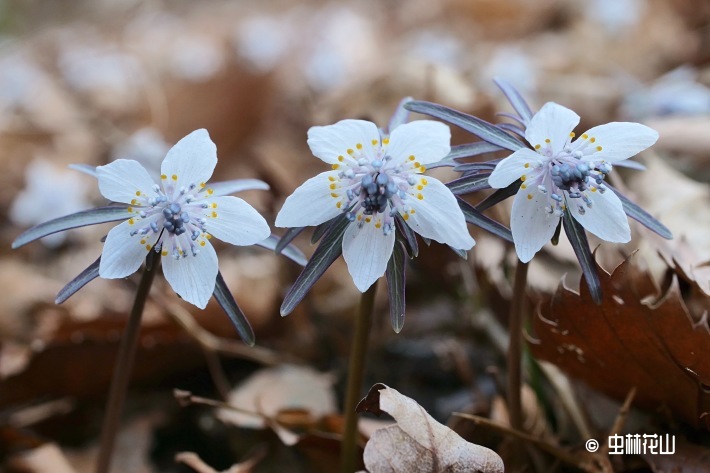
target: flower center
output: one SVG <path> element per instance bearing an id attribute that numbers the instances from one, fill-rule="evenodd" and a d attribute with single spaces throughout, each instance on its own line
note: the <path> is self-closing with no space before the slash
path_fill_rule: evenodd
<path id="1" fill-rule="evenodd" d="M 362 178 L 361 185 L 361 194 L 363 213 L 369 215 L 385 212 L 388 204 L 392 198 L 397 192 L 397 186 L 393 180 L 384 172 L 377 172 L 373 174 L 367 174 Z"/>

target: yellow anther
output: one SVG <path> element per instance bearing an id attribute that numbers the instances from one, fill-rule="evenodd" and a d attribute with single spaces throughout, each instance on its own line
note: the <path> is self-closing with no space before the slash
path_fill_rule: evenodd
<path id="1" fill-rule="evenodd" d="M 142 245 L 146 244 L 146 240 L 145 239 L 141 239 L 140 242 Z"/>
<path id="2" fill-rule="evenodd" d="M 596 149 L 598 151 L 602 151 L 602 146 L 597 146 Z"/>
<path id="3" fill-rule="evenodd" d="M 533 198 L 532 194 L 528 194 L 527 197 L 528 200 L 532 200 Z"/>
<path id="4" fill-rule="evenodd" d="M 162 256 L 164 257 L 168 255 L 168 254 L 167 250 L 163 250 L 161 253 Z"/>
<path id="5" fill-rule="evenodd" d="M 338 201 L 336 204 L 336 206 L 339 210 L 342 206 L 342 201 Z"/>
<path id="6" fill-rule="evenodd" d="M 343 162 L 344 160 L 344 156 L 340 155 L 339 157 L 338 155 L 338 160 L 339 162 Z"/>
<path id="7" fill-rule="evenodd" d="M 200 242 L 200 246 L 204 247 L 205 245 L 206 247 L 206 241 L 202 240 Z"/>
<path id="8" fill-rule="evenodd" d="M 167 179 L 167 175 L 163 174 L 161 174 L 161 180 L 163 180 Z"/>
<path id="9" fill-rule="evenodd" d="M 208 240 L 212 238 L 212 235 L 208 233 L 206 233 L 205 236 Z"/>
<path id="10" fill-rule="evenodd" d="M 358 221 L 362 220 L 362 215 L 358 215 L 357 218 Z"/>
<path id="11" fill-rule="evenodd" d="M 151 245 L 146 244 L 145 247 L 146 250 L 150 251 L 151 247 Z"/>
<path id="12" fill-rule="evenodd" d="M 545 143 L 548 143 L 548 145 L 551 141 L 548 137 L 546 140 L 545 138 Z"/>
<path id="13" fill-rule="evenodd" d="M 421 200 L 425 199 L 424 198 L 423 194 L 419 193 L 417 195 L 417 199 Z"/>
<path id="14" fill-rule="evenodd" d="M 380 142 L 377 139 L 373 139 L 371 142 L 373 146 L 375 146 Z"/>
<path id="15" fill-rule="evenodd" d="M 347 153 L 351 155 L 354 154 L 354 150 L 352 149 L 347 149 Z"/>
<path id="16" fill-rule="evenodd" d="M 331 197 L 335 198 L 339 197 L 339 194 L 335 193 L 331 193 Z"/>
<path id="17" fill-rule="evenodd" d="M 179 177 L 175 174 L 174 174 L 171 176 L 172 180 L 176 181 L 178 178 Z"/>
<path id="18" fill-rule="evenodd" d="M 128 212 L 131 213 L 133 212 L 133 208 L 129 206 L 127 209 Z"/>
<path id="19" fill-rule="evenodd" d="M 406 213 L 402 216 L 405 221 L 409 219 L 409 215 L 410 214 Z"/>
<path id="20" fill-rule="evenodd" d="M 526 175 L 522 175 L 520 179 L 524 182 L 524 180 L 525 182 L 527 178 Z"/>
<path id="21" fill-rule="evenodd" d="M 211 208 L 216 209 L 217 207 L 217 203 L 212 202 L 214 203 L 211 204 Z"/>
<path id="22" fill-rule="evenodd" d="M 328 177 L 329 181 L 333 182 L 337 179 L 335 177 L 331 176 Z"/>
<path id="23" fill-rule="evenodd" d="M 427 179 L 426 178 L 422 178 L 420 182 L 421 182 L 422 185 L 427 185 L 428 183 Z"/>
<path id="24" fill-rule="evenodd" d="M 593 143 L 597 140 L 596 139 L 595 137 L 591 137 L 589 141 L 592 143 Z"/>
<path id="25" fill-rule="evenodd" d="M 418 185 L 417 188 L 419 190 L 423 190 L 424 186 L 422 185 Z"/>
<path id="26" fill-rule="evenodd" d="M 591 192 L 596 192 L 597 190 L 597 188 L 593 187 L 589 190 L 591 190 Z"/>
<path id="27" fill-rule="evenodd" d="M 357 149 L 360 150 L 364 147 L 363 146 L 361 143 L 357 143 L 356 146 Z"/>
<path id="28" fill-rule="evenodd" d="M 378 220 L 376 224 L 375 225 L 375 226 L 377 229 L 381 228 L 382 225 L 380 221 Z"/>
<path id="29" fill-rule="evenodd" d="M 415 161 L 415 159 L 416 159 L 414 155 L 410 155 L 408 159 L 411 161 Z"/>
<path id="30" fill-rule="evenodd" d="M 337 164 L 333 164 L 332 167 L 333 170 L 337 170 L 339 167 L 339 165 Z"/>
<path id="31" fill-rule="evenodd" d="M 383 140 L 383 144 L 386 145 L 388 145 L 390 141 L 389 138 L 384 138 Z"/>
<path id="32" fill-rule="evenodd" d="M 205 182 L 201 182 L 199 186 L 200 188 L 204 188 L 206 185 L 206 183 Z"/>
<path id="33" fill-rule="evenodd" d="M 133 225 L 135 222 L 134 218 L 130 218 L 128 221 L 129 225 Z"/>
<path id="34" fill-rule="evenodd" d="M 527 185 L 523 183 L 522 185 L 521 183 L 521 189 L 526 189 L 527 187 Z"/>
<path id="35" fill-rule="evenodd" d="M 420 163 L 419 162 L 415 162 L 414 165 L 415 169 L 416 168 L 420 167 Z"/>
<path id="36" fill-rule="evenodd" d="M 586 133 L 582 135 L 582 138 L 585 140 L 589 139 L 588 138 L 588 136 Z"/>
<path id="37" fill-rule="evenodd" d="M 333 183 L 329 185 L 329 188 L 332 190 L 336 189 L 337 185 L 334 183 Z"/>
<path id="38" fill-rule="evenodd" d="M 574 132 L 570 132 L 569 136 L 572 138 L 574 138 L 576 136 Z"/>
<path id="39" fill-rule="evenodd" d="M 538 150 L 542 147 L 541 146 L 540 144 L 536 144 L 535 147 L 536 150 Z"/>
<path id="40" fill-rule="evenodd" d="M 135 195 L 137 196 L 141 196 L 141 192 L 140 191 L 136 191 Z"/>
<path id="41" fill-rule="evenodd" d="M 426 171 L 426 167 L 424 166 L 420 166 L 419 171 L 422 173 Z"/>
<path id="42" fill-rule="evenodd" d="M 137 204 L 137 200 L 136 199 L 132 199 L 130 203 L 132 204 L 130 205 L 135 205 Z"/>
<path id="43" fill-rule="evenodd" d="M 207 190 L 207 194 L 210 195 L 211 195 L 215 192 L 214 191 L 212 188 L 208 188 Z"/>
<path id="44" fill-rule="evenodd" d="M 366 223 L 370 223 L 371 221 L 371 217 L 366 217 L 365 220 Z"/>
<path id="45" fill-rule="evenodd" d="M 215 211 L 214 210 L 211 214 L 212 218 L 217 218 L 217 212 Z"/>
<path id="46" fill-rule="evenodd" d="M 529 168 L 530 164 L 529 163 L 525 163 L 524 166 L 525 168 Z"/>
<path id="47" fill-rule="evenodd" d="M 413 209 L 412 209 L 408 212 L 411 214 L 415 214 L 415 210 Z"/>

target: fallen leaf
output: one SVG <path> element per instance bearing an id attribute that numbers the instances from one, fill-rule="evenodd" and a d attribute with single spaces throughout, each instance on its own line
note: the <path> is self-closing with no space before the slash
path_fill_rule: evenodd
<path id="1" fill-rule="evenodd" d="M 708 466 L 710 463 L 710 452 L 707 447 L 702 447 L 688 443 L 684 441 L 679 441 L 677 447 L 673 449 L 674 453 L 671 455 L 646 454 L 641 456 L 650 464 L 653 473 L 706 473 L 710 470 Z M 674 448 L 676 443 L 673 443 Z"/>
<path id="2" fill-rule="evenodd" d="M 593 303 L 584 283 L 580 284 L 581 294 L 574 293 L 562 283 L 551 299 L 540 304 L 533 320 L 534 339 L 529 342 L 530 348 L 535 357 L 551 362 L 572 376 L 621 401 L 632 388 L 637 388 L 635 404 L 653 410 L 666 406 L 679 418 L 696 427 L 710 428 L 710 391 L 710 360 L 706 355 L 705 349 L 710 341 L 710 331 L 705 314 L 699 321 L 692 318 L 680 293 L 676 278 L 664 293 L 660 294 L 649 274 L 635 266 L 627 259 L 610 274 L 598 267 L 602 287 L 603 299 L 600 306 Z M 705 307 L 710 307 L 710 298 L 704 298 Z"/>
<path id="3" fill-rule="evenodd" d="M 469 472 L 504 472 L 503 459 L 490 449 L 467 442 L 452 430 L 436 421 L 419 404 L 395 390 L 382 384 L 375 384 L 357 407 L 357 412 L 371 412 L 379 415 L 384 411 L 391 415 L 398 424 L 376 430 L 366 445 L 364 453 L 364 463 L 369 473 L 426 471 Z"/>
<path id="4" fill-rule="evenodd" d="M 77 470 L 73 468 L 57 445 L 52 443 L 42 445 L 32 450 L 21 453 L 14 456 L 8 460 L 8 467 L 12 470 L 17 470 L 29 473 L 45 473 L 49 472 L 58 473 L 76 473 Z"/>
<path id="5" fill-rule="evenodd" d="M 190 452 L 182 452 L 177 454 L 175 458 L 176 462 L 184 464 L 191 468 L 198 473 L 251 473 L 257 465 L 263 460 L 267 452 L 265 448 L 257 448 L 247 455 L 247 459 L 232 466 L 226 470 L 219 472 L 204 462 L 196 453 Z"/>

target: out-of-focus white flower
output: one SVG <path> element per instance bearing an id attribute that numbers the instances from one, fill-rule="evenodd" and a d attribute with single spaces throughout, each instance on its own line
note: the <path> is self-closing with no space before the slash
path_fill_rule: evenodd
<path id="1" fill-rule="evenodd" d="M 525 96 L 534 96 L 537 88 L 538 72 L 533 61 L 518 47 L 510 45 L 505 45 L 497 49 L 483 69 L 481 76 L 484 86 L 492 92 L 499 90 L 494 85 L 492 79 L 496 78 L 500 78 L 511 84 Z"/>
<path id="2" fill-rule="evenodd" d="M 206 185 L 217 163 L 216 148 L 205 129 L 190 133 L 169 150 L 162 164 L 161 185 L 157 184 L 137 161 L 120 159 L 96 169 L 100 192 L 109 200 L 130 205 L 127 210 L 134 216 L 110 230 L 106 239 L 99 268 L 99 275 L 106 279 L 122 278 L 134 273 L 141 265 L 152 247 L 162 255 L 164 275 L 173 288 L 183 299 L 203 309 L 213 293 L 218 270 L 217 256 L 209 240 L 212 236 L 235 245 L 252 245 L 265 239 L 271 234 L 268 225 L 261 215 L 243 200 L 232 196 L 221 195 Z"/>
<path id="3" fill-rule="evenodd" d="M 135 132 L 125 141 L 116 147 L 113 153 L 113 159 L 125 159 L 134 160 L 140 163 L 148 172 L 155 181 L 159 180 L 161 173 L 161 164 L 170 147 L 161 134 L 155 128 L 141 128 Z"/>
<path id="4" fill-rule="evenodd" d="M 586 0 L 584 3 L 584 12 L 586 16 L 607 30 L 608 33 L 615 34 L 619 34 L 627 30 L 634 28 L 638 23 L 646 8 L 646 0 Z"/>
<path id="5" fill-rule="evenodd" d="M 455 197 L 447 187 L 435 178 L 422 175 L 426 165 L 440 161 L 450 152 L 450 129 L 442 123 L 424 120 L 399 125 L 388 135 L 380 131 L 374 123 L 360 120 L 343 120 L 333 125 L 312 127 L 308 133 L 308 145 L 315 156 L 332 166 L 332 170 L 320 174 L 308 180 L 288 197 L 278 215 L 275 224 L 280 227 L 297 227 L 318 225 L 345 213 L 351 222 L 345 232 L 342 245 L 344 258 L 356 287 L 364 293 L 384 272 L 392 254 L 395 241 L 395 218 L 400 215 L 412 229 L 423 236 L 459 249 L 468 250 L 475 244 L 468 232 L 465 219 Z"/>
<path id="6" fill-rule="evenodd" d="M 76 212 L 86 208 L 89 204 L 87 199 L 88 185 L 81 176 L 72 171 L 62 169 L 45 159 L 39 158 L 32 161 L 26 168 L 26 187 L 16 197 L 10 206 L 9 217 L 15 224 L 25 226 L 35 225 L 60 216 Z M 48 247 L 56 247 L 65 241 L 66 233 L 57 233 L 44 237 L 41 241 Z"/>
<path id="7" fill-rule="evenodd" d="M 211 79 L 223 68 L 225 61 L 225 54 L 221 45 L 214 39 L 207 36 L 194 34 L 184 34 L 175 40 L 170 61 L 172 73 L 177 77 L 194 82 L 202 82 Z"/>
<path id="8" fill-rule="evenodd" d="M 461 67 L 464 48 L 460 40 L 454 36 L 436 31 L 428 30 L 423 30 L 406 39 L 403 43 L 408 45 L 407 54 L 427 63 L 432 64 L 442 65 L 456 69 Z"/>
<path id="9" fill-rule="evenodd" d="M 612 164 L 632 157 L 655 143 L 658 138 L 658 132 L 638 123 L 614 122 L 592 128 L 573 141 L 575 135 L 573 131 L 581 119 L 575 112 L 550 101 L 533 116 L 525 131 L 525 138 L 535 149 L 522 148 L 498 164 L 487 182 L 494 188 L 503 188 L 520 179 L 522 184 L 514 199 L 511 217 L 511 228 L 517 254 L 521 261 L 528 262 L 551 239 L 566 209 L 587 230 L 604 240 L 612 242 L 627 242 L 631 239 L 628 221 L 621 202 L 614 192 L 608 192 L 603 179 L 612 169 Z"/>
<path id="10" fill-rule="evenodd" d="M 626 97 L 622 106 L 622 113 L 626 116 L 636 119 L 653 116 L 676 115 L 693 115 L 710 114 L 710 88 L 697 81 L 697 71 L 689 66 L 682 66 L 665 74 L 648 87 L 638 86 L 630 93 Z"/>
<path id="11" fill-rule="evenodd" d="M 285 58 L 291 46 L 290 42 L 293 32 L 289 22 L 284 18 L 279 18 L 263 16 L 257 16 L 245 20 L 239 25 L 234 37 L 234 43 L 238 56 L 243 59 L 258 72 L 264 73 L 272 70 Z"/>

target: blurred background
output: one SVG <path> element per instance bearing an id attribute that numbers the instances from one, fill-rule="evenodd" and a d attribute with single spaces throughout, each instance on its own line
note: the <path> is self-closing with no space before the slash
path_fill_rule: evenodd
<path id="1" fill-rule="evenodd" d="M 234 1 L 0 0 L 0 387 L 0 463 L 5 471 L 91 471 L 115 353 L 137 281 L 95 280 L 60 307 L 52 303 L 58 290 L 97 258 L 110 224 L 70 231 L 12 251 L 9 244 L 24 229 L 48 219 L 105 203 L 93 178 L 66 168 L 70 163 L 101 165 L 118 158 L 136 159 L 156 175 L 168 147 L 196 128 L 207 128 L 218 149 L 217 179 L 260 178 L 272 189 L 241 194 L 272 223 L 284 199 L 306 179 L 326 169 L 305 145 L 308 127 L 359 117 L 384 124 L 404 96 L 437 102 L 494 122 L 510 107 L 491 79 L 501 76 L 518 88 L 534 110 L 551 100 L 573 109 L 583 118 L 578 131 L 611 121 L 640 121 L 660 131 L 659 143 L 639 158 L 648 171 L 616 170 L 612 181 L 673 231 L 676 238 L 667 242 L 632 223 L 633 240 L 627 245 L 603 244 L 595 255 L 609 273 L 637 249 L 633 262 L 656 283 L 654 301 L 675 286 L 692 321 L 708 310 L 710 243 L 710 3 L 703 0 L 494 0 Z M 219 246 L 220 269 L 256 332 L 257 349 L 244 346 L 215 302 L 202 312 L 179 300 L 159 277 L 147 308 L 132 388 L 117 448 L 115 472 L 184 472 L 196 470 L 174 460 L 178 452 L 193 451 L 218 471 L 240 461 L 253 460 L 252 471 L 332 471 L 336 446 L 324 432 L 337 432 L 353 312 L 359 296 L 342 261 L 337 261 L 292 315 L 279 317 L 280 302 L 301 268 L 263 249 Z M 476 228 L 470 228 L 477 243 L 466 262 L 437 244 L 423 249 L 408 269 L 407 319 L 400 335 L 390 329 L 384 280 L 380 283 L 366 385 L 382 381 L 416 400 L 443 423 L 454 410 L 494 417 L 499 413 L 507 315 L 515 256 L 510 246 Z M 246 428 L 240 421 L 202 406 L 180 407 L 172 396 L 175 387 L 214 399 L 243 395 L 274 413 L 301 397 L 310 415 L 294 429 L 311 434 L 288 446 L 271 430 Z M 546 247 L 530 268 L 531 309 L 550 300 L 565 274 L 565 284 L 576 291 L 581 274 L 568 242 Z M 539 390 L 531 411 L 553 437 L 574 443 L 552 393 Z M 573 381 L 576 392 L 595 407 L 594 425 L 608 429 L 619 406 L 585 382 Z M 502 438 L 458 421 L 449 422 L 465 438 L 497 448 Z M 253 375 L 270 376 L 254 394 L 241 383 Z M 487 212 L 507 225 L 509 216 L 505 203 Z M 463 130 L 452 129 L 454 145 L 477 140 Z M 294 243 L 311 254 L 308 231 Z M 446 182 L 457 175 L 437 169 L 436 175 Z"/>

